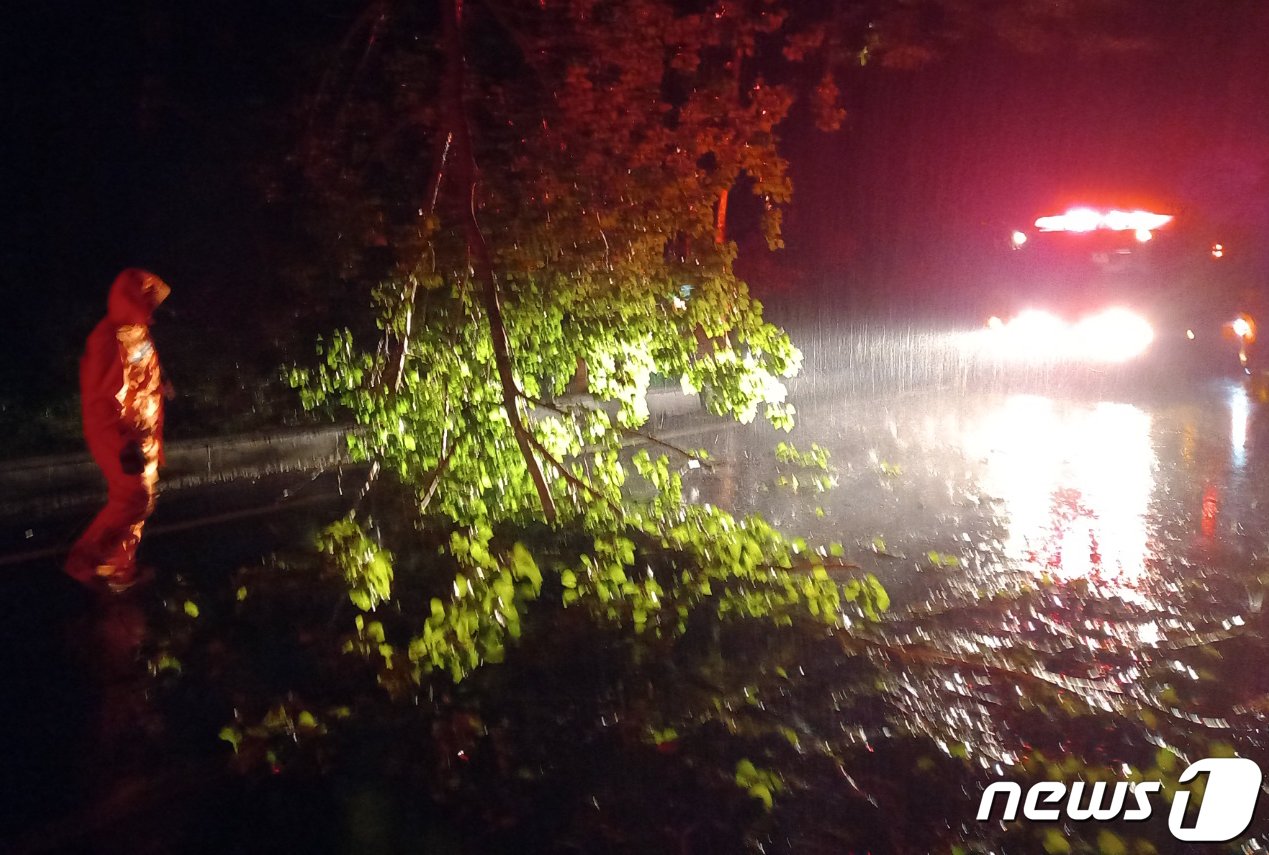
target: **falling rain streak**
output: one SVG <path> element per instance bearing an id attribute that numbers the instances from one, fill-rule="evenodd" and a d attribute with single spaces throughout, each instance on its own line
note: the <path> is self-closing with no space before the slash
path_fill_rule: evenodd
<path id="1" fill-rule="evenodd" d="M 901 669 L 886 659 L 885 691 L 908 727 L 953 751 L 962 743 L 980 763 L 1015 764 L 1027 754 L 1025 735 L 1005 709 L 1021 714 L 1047 693 L 1136 722 L 1138 715 L 1159 715 L 1183 729 L 1199 723 L 1220 733 L 1255 732 L 1256 701 L 1217 714 L 1184 698 L 1206 691 L 1193 651 L 1240 636 L 1263 600 L 1248 568 L 1262 567 L 1269 548 L 1257 511 L 1269 501 L 1269 483 L 1246 475 L 1263 467 L 1255 438 L 1265 425 L 1257 404 L 1241 386 L 1214 380 L 1193 388 L 1135 382 L 1133 372 L 1083 371 L 1061 364 L 992 364 L 962 347 L 966 332 L 858 327 L 801 337 L 810 375 L 794 392 L 801 420 L 794 441 L 829 448 L 841 488 L 826 494 L 785 496 L 768 464 L 743 449 L 758 446 L 755 428 L 737 429 L 717 438 L 717 451 L 745 463 L 700 495 L 806 528 L 847 544 L 847 558 L 877 571 L 892 592 L 897 609 L 877 633 L 889 646 L 919 650 L 919 661 Z M 1233 693 L 1255 691 L 1234 682 Z"/>

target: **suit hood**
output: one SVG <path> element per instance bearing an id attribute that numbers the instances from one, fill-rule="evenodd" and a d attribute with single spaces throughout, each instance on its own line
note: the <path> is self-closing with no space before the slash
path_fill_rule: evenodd
<path id="1" fill-rule="evenodd" d="M 110 291 L 108 302 L 108 316 L 115 325 L 149 325 L 153 311 L 170 295 L 170 287 L 158 276 L 148 271 L 136 268 L 129 268 L 120 273 L 115 279 Z"/>

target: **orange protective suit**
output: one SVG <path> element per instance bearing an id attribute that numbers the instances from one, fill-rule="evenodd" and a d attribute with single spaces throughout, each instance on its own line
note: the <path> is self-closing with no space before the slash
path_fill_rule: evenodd
<path id="1" fill-rule="evenodd" d="M 68 574 L 86 584 L 108 583 L 111 587 L 126 587 L 136 579 L 136 554 L 145 521 L 153 511 L 159 467 L 163 460 L 164 385 L 158 357 L 149 329 L 154 309 L 170 294 L 170 288 L 156 275 L 140 269 L 126 269 L 115 279 L 109 295 L 107 315 L 89 335 L 80 366 L 80 379 L 83 426 L 88 448 L 108 481 L 108 502 L 73 547 L 65 568 Z"/>

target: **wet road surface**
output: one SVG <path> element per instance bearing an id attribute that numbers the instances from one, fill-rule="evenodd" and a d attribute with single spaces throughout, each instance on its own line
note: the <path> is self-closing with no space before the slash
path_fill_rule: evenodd
<path id="1" fill-rule="evenodd" d="M 1264 719 L 1269 709 L 1269 674 L 1263 667 L 1263 594 L 1269 579 L 1269 478 L 1269 409 L 1232 381 L 1209 380 L 1159 392 L 1130 389 L 1094 395 L 937 389 L 868 398 L 824 390 L 799 401 L 799 426 L 791 438 L 802 449 L 815 442 L 831 451 L 837 486 L 821 494 L 803 477 L 796 488 L 770 455 L 771 442 L 784 437 L 763 426 L 713 428 L 678 441 L 707 448 L 721 462 L 715 473 L 688 482 L 698 500 L 764 514 L 788 529 L 844 543 L 847 558 L 879 576 L 891 593 L 892 612 L 872 638 L 920 650 L 922 659 L 892 670 L 883 689 L 913 727 L 952 751 L 963 743 L 984 763 L 1020 763 L 1027 737 L 1003 710 L 1027 679 L 1062 688 L 1093 706 L 1146 720 L 1161 746 L 1199 730 L 1225 736 L 1243 752 L 1263 748 Z M 25 742 L 11 754 L 9 806 L 27 812 L 14 827 L 29 829 L 116 788 L 110 759 L 130 726 L 124 689 L 137 618 L 126 613 L 84 624 L 84 606 L 58 576 L 54 559 L 41 558 L 5 567 L 4 592 L 14 611 L 4 638 L 7 673 L 30 689 L 19 702 Z M 143 555 L 163 573 L 215 576 L 279 548 L 306 543 L 343 501 L 329 479 L 305 487 L 328 499 L 233 519 L 222 514 L 276 502 L 277 484 L 245 486 L 160 510 Z M 73 537 L 76 519 L 42 524 L 48 543 Z M 859 729 L 858 741 L 878 740 L 880 733 Z M 1213 643 L 1225 645 L 1206 669 Z"/>
<path id="2" fill-rule="evenodd" d="M 802 401 L 793 441 L 802 449 L 815 442 L 831 451 L 838 487 L 810 501 L 806 488 L 796 501 L 778 487 L 771 457 L 760 450 L 780 435 L 763 428 L 729 428 L 703 444 L 721 460 L 735 460 L 701 496 L 769 515 L 787 527 L 841 540 L 858 561 L 885 573 L 885 581 L 923 599 L 949 587 L 992 582 L 1013 574 L 1093 583 L 1111 595 L 1144 604 L 1168 585 L 1165 568 L 1239 576 L 1269 560 L 1269 406 L 1255 402 L 1239 382 L 1213 379 L 1177 395 L 1122 394 L 1117 398 L 927 391 L 891 398 Z M 927 558 L 931 549 L 958 558 L 957 568 L 942 567 Z"/>
<path id="3" fill-rule="evenodd" d="M 773 440 L 769 428 L 731 428 L 705 444 L 719 458 L 738 460 L 700 487 L 700 498 L 762 513 L 787 528 L 843 542 L 846 557 L 882 578 L 895 605 L 873 636 L 883 644 L 910 648 L 940 667 L 893 668 L 885 690 L 910 724 L 945 746 L 968 745 L 981 762 L 1018 763 L 1034 739 L 1017 721 L 1023 689 L 1037 682 L 1073 695 L 1090 706 L 1144 723 L 1143 734 L 1162 747 L 1194 739 L 1230 741 L 1249 754 L 1264 750 L 1269 693 L 1263 602 L 1269 574 L 1269 405 L 1255 400 L 1240 381 L 1210 379 L 1162 390 L 1123 388 L 1112 394 L 1050 396 L 1031 391 L 928 391 L 887 398 L 802 401 L 794 440 L 802 449 L 814 442 L 832 451 L 838 486 L 827 493 L 777 486 L 789 473 L 757 450 Z M 1072 745 L 1082 738 L 1073 727 L 1064 734 Z"/>

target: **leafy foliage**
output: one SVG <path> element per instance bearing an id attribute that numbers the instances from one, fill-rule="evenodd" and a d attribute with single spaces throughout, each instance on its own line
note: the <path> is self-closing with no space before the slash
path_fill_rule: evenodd
<path id="1" fill-rule="evenodd" d="M 414 259 L 375 289 L 372 302 L 380 339 L 366 344 L 345 328 L 321 343 L 319 365 L 288 373 L 306 407 L 348 411 L 361 427 L 350 439 L 351 452 L 407 488 L 415 512 L 450 533 L 443 549 L 458 565 L 449 599 L 435 597 L 397 648 L 359 633 L 359 645 L 416 683 L 435 670 L 459 680 L 482 662 L 499 661 L 519 632 L 526 604 L 557 588 L 564 604 L 659 638 L 683 634 L 691 609 L 707 602 L 719 617 L 759 617 L 787 624 L 797 611 L 829 624 L 877 614 L 887 600 L 874 577 L 842 584 L 827 574 L 842 551 L 814 550 L 757 519 L 737 520 L 721 508 L 691 505 L 685 498 L 681 468 L 709 465 L 705 453 L 672 446 L 644 433 L 652 375 L 677 379 L 686 394 L 699 393 L 710 412 L 746 423 L 762 416 L 783 431 L 793 426 L 783 381 L 798 371 L 801 356 L 785 334 L 768 323 L 732 269 L 735 251 L 720 227 L 730 188 L 742 177 L 763 204 L 768 243 L 779 246 L 779 208 L 791 191 L 775 131 L 792 104 L 793 90 L 741 70 L 765 40 L 779 40 L 786 13 L 764 2 L 704 14 L 655 0 L 517 7 L 493 3 L 461 17 L 459 4 L 445 4 L 436 49 L 399 68 L 394 98 L 435 153 L 426 196 L 413 198 Z M 320 548 L 333 555 L 359 609 L 370 611 L 391 597 L 392 557 L 355 514 L 324 532 Z M 827 454 L 782 444 L 782 459 L 823 490 L 829 485 Z M 523 539 L 513 533 L 544 522 L 581 538 Z"/>
<path id="2" fill-rule="evenodd" d="M 784 786 L 776 775 L 767 770 L 757 768 L 749 759 L 743 759 L 737 763 L 735 779 L 737 786 L 744 790 L 751 796 L 761 801 L 766 810 L 771 810 L 774 804 L 774 794 L 778 793 Z"/>
<path id="3" fill-rule="evenodd" d="M 393 574 L 391 553 L 380 548 L 360 527 L 349 519 L 328 526 L 318 538 L 317 546 L 322 552 L 333 556 L 349 589 L 349 595 L 352 602 L 364 611 L 371 611 L 390 596 Z"/>
<path id="4" fill-rule="evenodd" d="M 379 70 L 385 84 L 363 127 L 340 129 L 358 141 L 356 169 L 333 170 L 352 197 L 360 177 L 389 200 L 371 229 L 395 260 L 371 297 L 376 334 L 339 330 L 321 343 L 317 366 L 288 373 L 306 407 L 349 413 L 360 426 L 350 440 L 352 454 L 406 489 L 408 515 L 442 541 L 428 590 L 395 589 L 394 554 L 413 562 L 421 557 L 381 542 L 378 527 L 362 507 L 324 533 L 321 547 L 331 554 L 361 614 L 343 648 L 366 660 L 391 696 L 417 700 L 436 683 L 468 681 L 482 664 L 502 662 L 546 598 L 594 625 L 625 628 L 641 649 L 685 641 L 695 620 L 715 627 L 754 618 L 780 626 L 849 629 L 855 619 L 876 620 L 890 601 L 877 579 L 842 561 L 841 546 L 812 547 L 757 518 L 738 519 L 722 509 L 688 501 L 683 473 L 711 464 L 705 452 L 673 446 L 648 433 L 646 395 L 653 376 L 672 378 L 716 415 L 747 423 L 761 416 L 779 430 L 793 427 L 784 381 L 799 370 L 800 355 L 784 333 L 770 325 L 733 270 L 736 250 L 723 229 L 730 191 L 739 186 L 753 191 L 768 246 L 781 247 L 780 208 L 792 191 L 776 135 L 794 102 L 795 85 L 765 79 L 772 55 L 819 73 L 812 109 L 823 128 L 842 121 L 831 55 L 852 39 L 851 61 L 909 67 L 927 61 L 931 51 L 874 26 L 866 7 L 831 23 L 797 20 L 777 2 L 695 6 L 648 0 L 551 4 L 484 3 L 468 7 L 465 21 L 452 0 L 441 4 L 442 27 L 407 48 L 401 41 Z M 782 478 L 824 489 L 832 484 L 826 451 L 776 448 Z M 741 759 L 730 781 L 770 811 L 783 784 L 778 775 Z M 653 728 L 657 751 L 677 743 L 677 724 Z M 800 750 L 797 732 L 780 724 L 779 750 Z M 717 720 L 730 719 L 731 698 L 717 700 Z M 933 553 L 936 566 L 955 566 L 955 557 Z M 409 129 L 398 136 L 383 130 L 393 120 Z M 887 478 L 903 471 L 882 463 Z"/>

